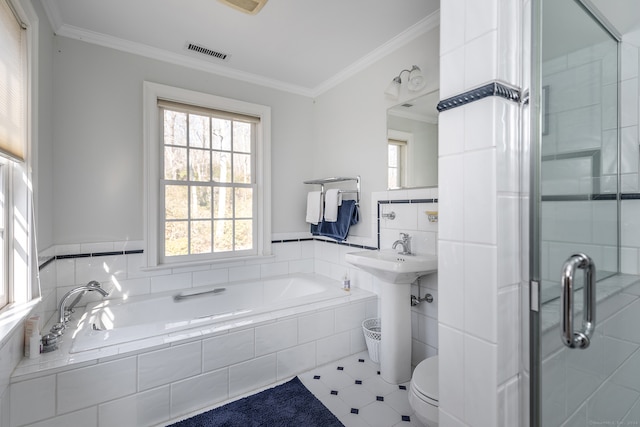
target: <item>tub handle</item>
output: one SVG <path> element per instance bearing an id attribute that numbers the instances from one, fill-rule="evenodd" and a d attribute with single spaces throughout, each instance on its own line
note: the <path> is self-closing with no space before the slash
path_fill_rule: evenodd
<path id="1" fill-rule="evenodd" d="M 191 293 L 184 293 L 177 294 L 173 297 L 174 301 L 175 302 L 179 302 L 186 299 L 194 297 L 198 297 L 210 294 L 216 294 L 222 292 L 226 290 L 226 288 L 214 288 L 216 289 L 206 291 Z"/>

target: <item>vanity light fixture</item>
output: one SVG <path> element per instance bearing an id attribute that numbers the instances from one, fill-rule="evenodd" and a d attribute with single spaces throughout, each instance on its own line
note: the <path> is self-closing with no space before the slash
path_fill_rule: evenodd
<path id="1" fill-rule="evenodd" d="M 386 94 L 394 98 L 398 98 L 402 83 L 406 82 L 407 90 L 414 92 L 420 90 L 425 86 L 426 82 L 424 77 L 420 69 L 417 65 L 413 65 L 411 70 L 405 69 L 403 70 L 394 78 L 385 91 Z M 402 81 L 402 74 L 405 72 L 409 73 L 406 81 Z"/>
<path id="2" fill-rule="evenodd" d="M 219 0 L 220 2 L 240 11 L 253 15 L 257 14 L 267 2 L 269 0 Z"/>

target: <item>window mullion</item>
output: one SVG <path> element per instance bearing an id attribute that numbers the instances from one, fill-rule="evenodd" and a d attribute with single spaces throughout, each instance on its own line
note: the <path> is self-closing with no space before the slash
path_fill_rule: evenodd
<path id="1" fill-rule="evenodd" d="M 190 129 L 190 115 L 188 112 L 186 115 L 186 147 L 187 153 L 186 158 L 187 202 L 187 253 L 192 255 L 192 244 L 191 240 L 192 232 L 192 215 L 191 210 L 192 206 L 191 193 L 192 186 L 191 173 L 191 152 Z"/>
<path id="2" fill-rule="evenodd" d="M 258 127 L 254 122 L 249 127 L 242 118 L 204 114 L 202 109 L 189 110 L 186 104 L 175 110 L 171 106 L 159 105 L 169 112 L 158 117 L 167 121 L 159 127 L 160 131 L 173 136 L 162 145 L 167 152 L 164 159 L 166 176 L 162 173 L 157 178 L 164 193 L 160 195 L 158 206 L 165 204 L 164 212 L 165 226 L 157 227 L 167 235 L 164 240 L 165 249 L 159 262 L 169 264 L 211 259 L 262 254 L 265 239 L 258 239 L 256 233 L 265 225 L 258 220 L 260 199 L 258 195 L 259 183 L 256 170 L 259 154 L 255 147 Z M 223 137 L 222 145 L 214 136 Z M 208 141 L 201 144 L 200 138 Z M 265 111 L 261 106 L 260 115 Z M 226 182 L 216 182 L 216 178 Z"/>
<path id="3" fill-rule="evenodd" d="M 215 197 L 215 185 L 213 170 L 213 143 L 214 139 L 213 130 L 213 117 L 209 115 L 209 169 L 209 181 L 210 179 L 209 185 L 211 193 L 210 220 L 211 227 L 210 225 L 210 231 L 211 253 L 214 253 L 215 243 L 215 232 L 214 207 L 216 202 Z"/>

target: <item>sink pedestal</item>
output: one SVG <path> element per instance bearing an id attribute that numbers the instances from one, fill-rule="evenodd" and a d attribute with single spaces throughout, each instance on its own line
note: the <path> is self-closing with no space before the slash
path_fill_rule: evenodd
<path id="1" fill-rule="evenodd" d="M 380 372 L 383 380 L 389 383 L 398 384 L 410 381 L 411 377 L 411 308 L 410 301 L 411 283 L 423 275 L 437 271 L 437 255 L 410 255 L 400 254 L 392 250 L 381 250 L 375 251 L 367 250 L 345 254 L 346 261 L 373 275 L 379 281 L 381 289 L 381 314 Z"/>
<path id="2" fill-rule="evenodd" d="M 380 369 L 382 379 L 391 384 L 398 384 L 410 381 L 411 377 L 411 335 L 410 284 L 397 284 L 381 281 L 381 336 L 380 359 Z"/>

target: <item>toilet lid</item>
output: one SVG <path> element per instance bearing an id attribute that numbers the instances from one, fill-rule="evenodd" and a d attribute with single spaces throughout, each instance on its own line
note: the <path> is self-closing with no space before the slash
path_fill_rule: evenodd
<path id="1" fill-rule="evenodd" d="M 428 358 L 419 363 L 415 369 L 412 378 L 413 384 L 417 392 L 437 402 L 439 398 L 438 387 L 439 376 L 438 375 L 438 356 L 433 356 L 435 357 Z"/>

